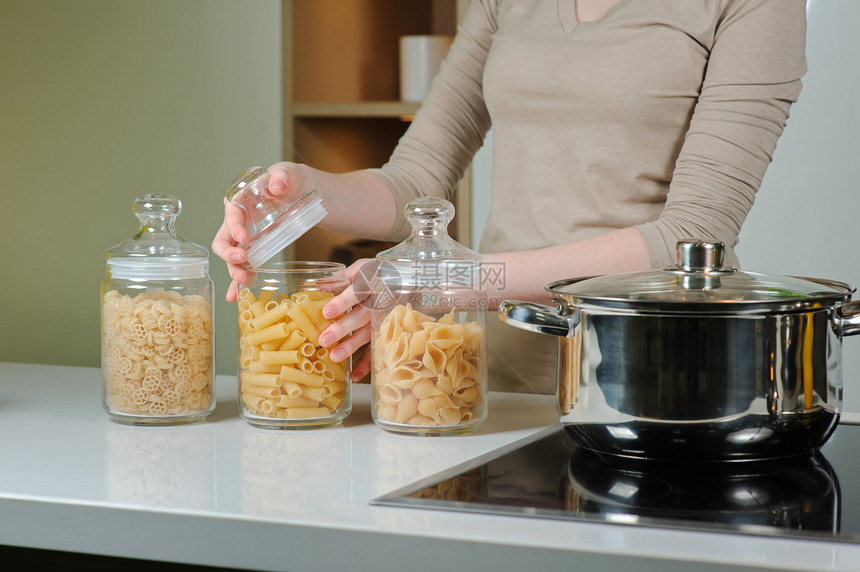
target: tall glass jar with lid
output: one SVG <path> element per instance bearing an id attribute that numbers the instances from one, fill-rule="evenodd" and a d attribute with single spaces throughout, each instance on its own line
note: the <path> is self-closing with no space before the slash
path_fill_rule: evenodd
<path id="1" fill-rule="evenodd" d="M 320 346 L 319 335 L 332 323 L 322 316 L 322 308 L 333 296 L 342 292 L 348 285 L 343 264 L 330 262 L 303 262 L 271 259 L 257 268 L 248 267 L 250 279 L 239 285 L 237 309 L 238 313 L 239 408 L 241 416 L 252 425 L 267 428 L 294 429 L 327 427 L 339 423 L 350 413 L 351 403 L 349 378 L 351 359 L 336 362 L 331 359 L 327 349 Z"/>
<path id="2" fill-rule="evenodd" d="M 437 198 L 422 198 L 411 202 L 405 207 L 405 215 L 413 227 L 410 237 L 400 244 L 377 255 L 376 277 L 372 289 L 372 324 L 371 357 L 372 417 L 380 427 L 396 433 L 427 435 L 463 434 L 473 431 L 485 420 L 487 408 L 486 395 L 487 388 L 486 333 L 487 299 L 481 276 L 481 255 L 454 241 L 447 233 L 447 226 L 455 214 L 451 202 Z"/>
<path id="3" fill-rule="evenodd" d="M 178 424 L 203 420 L 213 411 L 215 404 L 213 386 L 215 373 L 214 342 L 213 282 L 209 275 L 209 250 L 185 239 L 175 230 L 175 222 L 182 209 L 180 200 L 168 194 L 149 194 L 136 198 L 132 208 L 140 223 L 139 231 L 131 238 L 108 249 L 106 256 L 106 274 L 101 287 L 103 402 L 105 410 L 116 422 L 141 425 Z"/>

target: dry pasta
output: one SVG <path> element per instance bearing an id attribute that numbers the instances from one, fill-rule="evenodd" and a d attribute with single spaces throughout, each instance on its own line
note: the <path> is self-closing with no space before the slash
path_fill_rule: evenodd
<path id="1" fill-rule="evenodd" d="M 156 291 L 142 293 L 132 296 L 111 289 L 103 297 L 103 369 L 106 402 L 111 411 L 130 415 L 153 416 L 177 416 L 208 410 L 212 404 L 214 369 L 212 351 L 212 309 L 206 299 L 198 295 L 182 295 L 173 291 Z"/>
<path id="2" fill-rule="evenodd" d="M 242 406 L 247 414 L 262 418 L 301 421 L 326 418 L 344 410 L 348 405 L 348 367 L 330 360 L 327 349 L 319 347 L 319 334 L 332 323 L 321 316 L 321 307 L 334 296 L 331 292 L 317 291 L 305 291 L 272 299 L 271 292 L 265 305 L 258 305 L 261 300 L 249 288 L 241 288 L 239 294 L 238 322 L 240 355 L 239 389 Z"/>
<path id="3" fill-rule="evenodd" d="M 408 304 L 395 306 L 383 320 L 374 336 L 371 356 L 377 417 L 386 422 L 414 426 L 455 426 L 468 423 L 482 416 L 485 408 L 485 332 L 476 322 L 454 323 L 454 310 L 437 319 L 415 310 Z"/>

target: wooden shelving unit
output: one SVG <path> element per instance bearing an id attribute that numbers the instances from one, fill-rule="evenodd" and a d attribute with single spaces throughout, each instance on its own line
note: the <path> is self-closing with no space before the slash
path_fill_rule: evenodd
<path id="1" fill-rule="evenodd" d="M 373 102 L 294 102 L 293 107 L 293 115 L 294 119 L 348 117 L 399 118 L 403 119 L 413 116 L 420 107 L 419 103 L 396 101 L 377 101 Z"/>
<path id="2" fill-rule="evenodd" d="M 404 35 L 421 34 L 455 35 L 457 22 L 463 17 L 468 0 L 283 0 L 284 134 L 284 158 L 334 172 L 383 166 L 421 104 L 399 101 L 399 38 Z M 303 260 L 330 260 L 335 249 L 342 251 L 352 238 L 314 228 L 295 244 L 293 257 Z M 457 214 L 452 232 L 463 244 L 468 244 L 471 201 L 468 172 L 455 191 Z M 363 244 L 363 255 L 374 252 L 374 244 Z"/>

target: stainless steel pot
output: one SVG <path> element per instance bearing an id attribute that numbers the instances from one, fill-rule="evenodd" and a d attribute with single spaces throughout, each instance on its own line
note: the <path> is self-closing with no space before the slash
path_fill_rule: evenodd
<path id="1" fill-rule="evenodd" d="M 826 442 L 838 422 L 842 396 L 841 337 L 860 332 L 860 303 L 850 301 L 854 286 L 830 280 L 762 275 L 723 266 L 724 244 L 689 239 L 678 244 L 678 264 L 662 270 L 557 281 L 546 286 L 558 308 L 525 302 L 505 301 L 499 311 L 503 321 L 524 329 L 559 336 L 558 396 L 562 422 L 580 445 L 597 451 L 642 458 L 716 460 L 734 460 L 784 456 L 814 450 Z"/>

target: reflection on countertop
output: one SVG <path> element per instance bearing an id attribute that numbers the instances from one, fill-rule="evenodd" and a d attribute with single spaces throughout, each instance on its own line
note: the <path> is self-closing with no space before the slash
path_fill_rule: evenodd
<path id="1" fill-rule="evenodd" d="M 109 423 L 105 429 L 106 452 L 106 498 L 111 501 L 131 505 L 143 505 L 177 509 L 214 510 L 217 500 L 215 458 L 216 449 L 214 434 L 203 425 L 180 427 L 140 427 Z"/>

